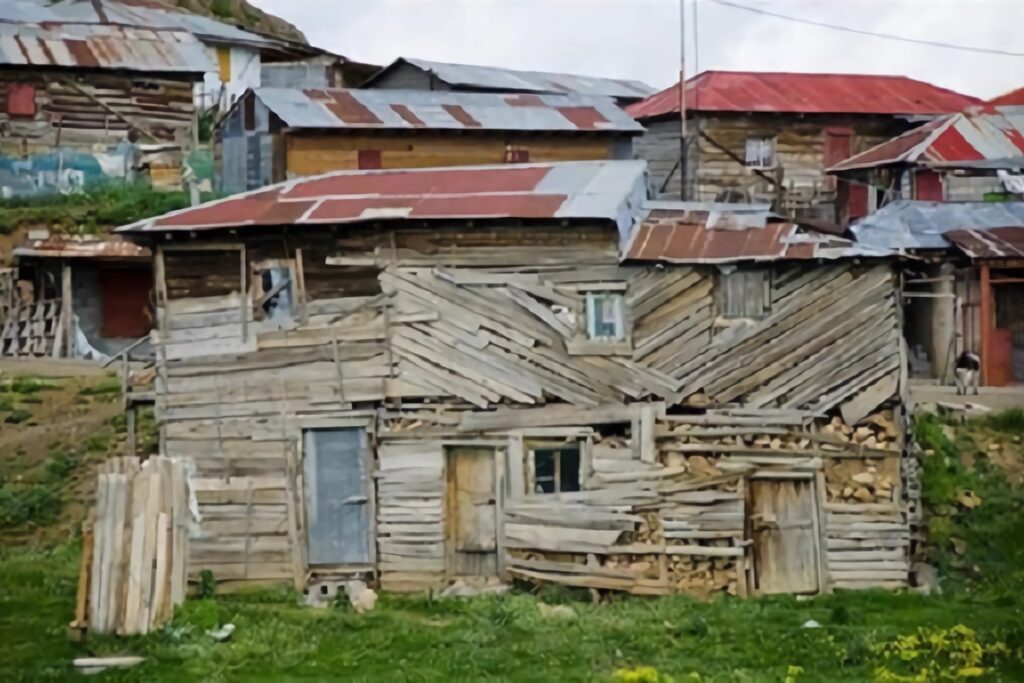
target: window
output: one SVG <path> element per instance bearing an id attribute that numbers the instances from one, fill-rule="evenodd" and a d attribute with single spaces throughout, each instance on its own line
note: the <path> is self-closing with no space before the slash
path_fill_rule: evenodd
<path id="1" fill-rule="evenodd" d="M 34 85 L 23 83 L 10 83 L 7 87 L 7 113 L 12 116 L 20 116 L 33 117 L 36 113 L 36 89 Z"/>
<path id="2" fill-rule="evenodd" d="M 374 170 L 382 168 L 382 156 L 380 150 L 359 150 L 357 163 L 360 170 Z"/>
<path id="3" fill-rule="evenodd" d="M 256 130 L 256 117 L 255 96 L 252 92 L 244 96 L 242 105 L 243 109 L 244 128 L 247 132 Z"/>
<path id="4" fill-rule="evenodd" d="M 757 168 L 773 168 L 775 164 L 774 156 L 775 138 L 761 137 L 756 138 L 748 138 L 746 141 L 746 149 L 745 160 L 747 166 Z"/>
<path id="5" fill-rule="evenodd" d="M 741 269 L 732 266 L 729 270 L 723 269 L 720 280 L 721 290 L 722 315 L 726 318 L 760 318 L 769 313 L 770 307 L 769 274 L 767 269 Z"/>
<path id="6" fill-rule="evenodd" d="M 256 302 L 257 314 L 279 326 L 284 325 L 296 319 L 296 309 L 291 269 L 286 266 L 268 266 L 257 270 L 255 285 L 257 289 L 257 298 Z"/>
<path id="7" fill-rule="evenodd" d="M 587 323 L 587 337 L 592 340 L 621 341 L 625 339 L 625 333 L 623 319 L 623 297 L 621 293 L 599 292 L 587 293 L 586 303 Z"/>
<path id="8" fill-rule="evenodd" d="M 508 146 L 505 153 L 505 163 L 529 163 L 530 159 L 530 155 L 529 150 L 525 149 Z"/>
<path id="9" fill-rule="evenodd" d="M 535 493 L 552 493 L 580 491 L 580 478 L 581 460 L 579 443 L 552 447 L 535 448 L 532 452 L 533 464 L 533 489 Z"/>

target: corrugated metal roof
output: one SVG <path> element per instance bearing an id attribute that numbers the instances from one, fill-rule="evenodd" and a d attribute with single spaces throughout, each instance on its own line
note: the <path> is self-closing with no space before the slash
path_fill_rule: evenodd
<path id="1" fill-rule="evenodd" d="M 999 106 L 1024 106 L 1024 87 L 1007 92 L 988 101 L 990 105 Z"/>
<path id="2" fill-rule="evenodd" d="M 375 171 L 340 171 L 286 182 L 140 221 L 118 230 L 133 233 L 200 230 L 252 226 L 300 226 L 353 223 L 384 220 L 427 219 L 604 219 L 616 221 L 623 236 L 629 233 L 634 217 L 646 194 L 646 164 L 642 161 L 594 161 L 558 163 Z"/>
<path id="3" fill-rule="evenodd" d="M 14 249 L 12 253 L 14 257 L 73 258 L 112 260 L 148 260 L 152 254 L 149 249 L 124 240 L 119 236 L 103 239 L 93 236 L 55 235 L 40 239 L 30 239 L 23 245 Z"/>
<path id="4" fill-rule="evenodd" d="M 298 128 L 475 129 L 528 131 L 610 131 L 640 133 L 645 129 L 608 98 L 554 95 L 467 93 L 444 91 L 368 90 L 322 90 L 279 88 L 258 88 L 252 92 L 289 127 Z"/>
<path id="5" fill-rule="evenodd" d="M 29 66 L 57 66 L 75 68 L 103 68 L 153 72 L 181 72 L 197 74 L 216 69 L 215 65 L 207 55 L 205 46 L 190 33 L 184 31 L 152 30 L 100 24 L 21 24 L 0 22 L 0 65 Z"/>
<path id="6" fill-rule="evenodd" d="M 1004 227 L 985 230 L 955 230 L 946 234 L 945 238 L 954 244 L 969 257 L 978 259 L 1005 258 L 1017 259 L 1024 258 L 1024 228 L 1018 227 Z"/>
<path id="7" fill-rule="evenodd" d="M 887 256 L 888 251 L 864 249 L 848 239 L 823 233 L 787 221 L 776 221 L 768 212 L 746 212 L 740 213 L 679 209 L 657 208 L 652 210 L 632 234 L 624 250 L 623 260 L 699 264 L 709 264 L 751 261 L 766 262 L 786 260 L 833 259 L 863 256 Z"/>
<path id="8" fill-rule="evenodd" d="M 204 40 L 237 44 L 247 44 L 259 47 L 268 47 L 279 45 L 283 42 L 244 30 L 208 17 L 153 4 L 119 2 L 112 0 L 90 0 L 86 2 L 71 0 L 54 4 L 50 8 L 58 17 L 57 21 L 129 26 L 153 29 L 166 29 L 187 31 Z M 97 7 L 102 11 L 102 15 L 97 11 Z"/>
<path id="9" fill-rule="evenodd" d="M 402 57 L 368 80 L 363 87 L 372 87 L 372 83 L 384 73 L 405 63 L 432 73 L 441 81 L 453 86 L 491 89 L 495 90 L 543 93 L 568 93 L 592 96 L 605 96 L 620 99 L 638 99 L 646 97 L 654 92 L 654 88 L 640 81 L 583 76 L 560 73 L 516 70 L 491 66 L 456 64 L 440 62 L 416 58 Z"/>
<path id="10" fill-rule="evenodd" d="M 972 104 L 981 103 L 978 99 L 927 83 L 902 76 L 843 74 L 706 71 L 687 81 L 687 108 L 696 111 L 877 114 L 936 115 L 957 112 Z M 639 120 L 679 113 L 679 83 L 627 108 L 627 112 Z"/>
<path id="11" fill-rule="evenodd" d="M 879 249 L 890 249 L 902 251 L 947 249 L 949 245 L 944 235 L 955 230 L 983 230 L 1006 227 L 1024 227 L 1024 202 L 940 202 L 899 200 L 882 207 L 879 211 L 850 226 L 858 242 L 866 248 Z"/>
<path id="12" fill-rule="evenodd" d="M 880 144 L 848 159 L 831 168 L 829 173 L 893 165 L 910 165 L 934 168 L 970 168 L 983 165 L 987 168 L 1019 168 L 1024 166 L 1024 107 L 972 107 L 966 111 L 939 119 Z"/>

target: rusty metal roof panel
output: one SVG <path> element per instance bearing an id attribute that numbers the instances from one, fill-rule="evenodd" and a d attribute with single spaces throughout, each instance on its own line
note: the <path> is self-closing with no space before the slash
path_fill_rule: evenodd
<path id="1" fill-rule="evenodd" d="M 518 218 L 602 219 L 616 222 L 623 237 L 632 229 L 633 218 L 646 196 L 646 164 L 642 161 L 589 161 L 557 163 L 371 171 L 339 171 L 312 177 L 297 179 L 148 219 L 120 228 L 119 232 L 144 233 L 205 230 L 254 226 L 301 226 L 409 219 L 426 220 L 441 219 L 462 220 Z"/>
<path id="2" fill-rule="evenodd" d="M 850 240 L 835 235 L 825 234 L 787 221 L 776 221 L 769 213 L 704 211 L 681 208 L 654 208 L 634 231 L 626 245 L 622 257 L 624 261 L 661 262 L 688 264 L 714 264 L 744 262 L 762 262 L 887 256 L 890 252 L 863 248 Z"/>
<path id="3" fill-rule="evenodd" d="M 16 257 L 96 259 L 103 260 L 148 260 L 151 254 L 149 249 L 127 241 L 119 236 L 104 239 L 92 236 L 55 235 L 43 238 L 30 239 L 23 245 L 15 248 L 12 253 Z"/>
<path id="4" fill-rule="evenodd" d="M 1024 202 L 942 202 L 899 200 L 887 205 L 851 226 L 851 230 L 860 244 L 868 248 L 906 251 L 946 249 L 950 246 L 944 235 L 956 230 L 986 230 L 994 228 L 1015 227 L 1024 227 Z"/>
<path id="5" fill-rule="evenodd" d="M 197 74 L 216 69 L 203 44 L 189 33 L 182 31 L 156 31 L 134 28 L 95 24 L 19 24 L 0 22 L 0 65 L 79 68 L 100 68 L 152 72 L 176 72 Z"/>
<path id="6" fill-rule="evenodd" d="M 446 63 L 416 58 L 400 58 L 365 83 L 369 87 L 382 73 L 403 63 L 407 63 L 432 74 L 441 81 L 453 86 L 487 89 L 514 92 L 557 93 L 611 97 L 618 99 L 640 99 L 651 95 L 656 89 L 640 81 L 574 75 L 548 72 L 515 70 L 500 67 Z"/>
<path id="7" fill-rule="evenodd" d="M 912 165 L 921 167 L 950 169 L 975 167 L 1015 169 L 1024 166 L 1024 107 L 998 107 L 985 106 L 970 108 L 966 111 L 941 118 L 882 143 L 850 158 L 829 169 L 830 173 L 895 165 Z"/>
<path id="8" fill-rule="evenodd" d="M 559 95 L 531 95 L 527 98 L 521 95 L 438 91 L 389 90 L 258 88 L 252 92 L 290 128 L 437 129 L 462 130 L 468 129 L 567 132 L 616 132 L 640 134 L 644 128 L 630 117 L 609 98 Z"/>
<path id="9" fill-rule="evenodd" d="M 828 113 L 910 115 L 936 115 L 957 112 L 970 105 L 981 103 L 978 99 L 904 76 L 853 74 L 740 72 L 725 71 L 705 71 L 686 82 L 687 109 L 698 111 L 824 114 Z M 679 113 L 679 83 L 627 107 L 627 113 L 641 120 Z"/>
<path id="10" fill-rule="evenodd" d="M 945 234 L 945 238 L 956 246 L 970 258 L 979 259 L 1019 259 L 1024 258 L 1024 227 L 998 227 L 985 230 L 955 230 Z"/>

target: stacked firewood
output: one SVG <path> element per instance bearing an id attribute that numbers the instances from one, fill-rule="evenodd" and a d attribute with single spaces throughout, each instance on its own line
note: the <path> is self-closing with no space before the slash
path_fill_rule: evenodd
<path id="1" fill-rule="evenodd" d="M 838 442 L 856 444 L 867 449 L 899 449 L 900 445 L 898 440 L 899 432 L 891 416 L 891 411 L 885 410 L 870 416 L 860 426 L 852 427 L 843 422 L 840 417 L 833 417 L 831 421 L 821 427 L 821 433 L 834 436 Z M 827 443 L 822 449 L 830 450 Z"/>
<path id="2" fill-rule="evenodd" d="M 825 470 L 827 497 L 830 502 L 861 503 L 889 502 L 893 500 L 894 487 L 899 478 L 898 460 L 894 457 L 885 459 L 847 459 L 830 461 L 826 465 Z"/>
<path id="3" fill-rule="evenodd" d="M 737 570 L 735 557 L 703 557 L 692 555 L 674 555 L 669 557 L 668 568 L 669 581 L 675 588 L 677 592 L 698 596 L 708 596 L 715 593 L 726 592 L 731 595 L 737 595 Z M 728 541 L 716 541 L 721 545 L 727 545 Z"/>

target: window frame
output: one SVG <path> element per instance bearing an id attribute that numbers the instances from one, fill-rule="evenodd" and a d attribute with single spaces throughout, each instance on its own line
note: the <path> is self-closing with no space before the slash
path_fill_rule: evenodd
<path id="1" fill-rule="evenodd" d="M 269 259 L 252 263 L 250 276 L 251 288 L 251 302 L 254 320 L 267 323 L 273 322 L 281 329 L 294 327 L 303 321 L 304 311 L 303 298 L 300 294 L 301 288 L 299 284 L 299 269 L 295 259 Z M 264 301 L 268 290 L 263 290 L 263 275 L 265 271 L 282 270 L 287 271 L 288 281 L 274 296 Z M 263 306 L 281 294 L 285 289 L 290 294 L 287 318 L 275 320 Z"/>
<path id="2" fill-rule="evenodd" d="M 585 324 L 584 335 L 587 341 L 598 343 L 623 343 L 628 341 L 625 316 L 625 297 L 622 291 L 605 290 L 607 291 L 586 291 L 584 311 Z M 612 323 L 615 328 L 614 336 L 597 335 L 597 325 L 596 314 L 599 309 L 597 304 L 598 298 L 611 298 L 614 302 L 614 313 Z"/>
<path id="3" fill-rule="evenodd" d="M 525 444 L 527 467 L 525 486 L 525 495 L 557 495 L 565 493 L 583 492 L 587 467 L 585 456 L 586 450 L 581 439 L 576 438 L 563 441 L 531 441 Z M 552 453 L 554 468 L 553 480 L 554 490 L 549 492 L 537 491 L 537 458 L 538 452 L 545 452 Z M 562 490 L 562 452 L 575 450 L 578 463 L 576 474 L 576 489 Z"/>
<path id="4" fill-rule="evenodd" d="M 772 272 L 770 268 L 764 267 L 752 267 L 733 266 L 720 268 L 719 277 L 719 315 L 726 320 L 758 320 L 763 319 L 771 314 L 771 292 Z M 760 311 L 754 315 L 747 310 L 751 300 L 748 296 L 751 284 L 745 280 L 755 275 L 759 276 L 762 293 Z M 727 281 L 738 277 L 743 278 L 744 282 L 739 286 L 743 299 L 739 306 L 730 305 L 732 297 L 737 290 L 735 285 L 730 286 Z M 738 307 L 741 312 L 734 312 Z"/>
<path id="5" fill-rule="evenodd" d="M 774 169 L 776 166 L 776 136 L 771 136 L 763 135 L 761 136 L 747 136 L 745 143 L 745 151 L 744 158 L 746 167 L 758 169 Z M 757 144 L 757 151 L 752 156 L 751 151 L 752 142 Z M 764 151 L 767 146 L 768 152 L 767 158 Z"/>

